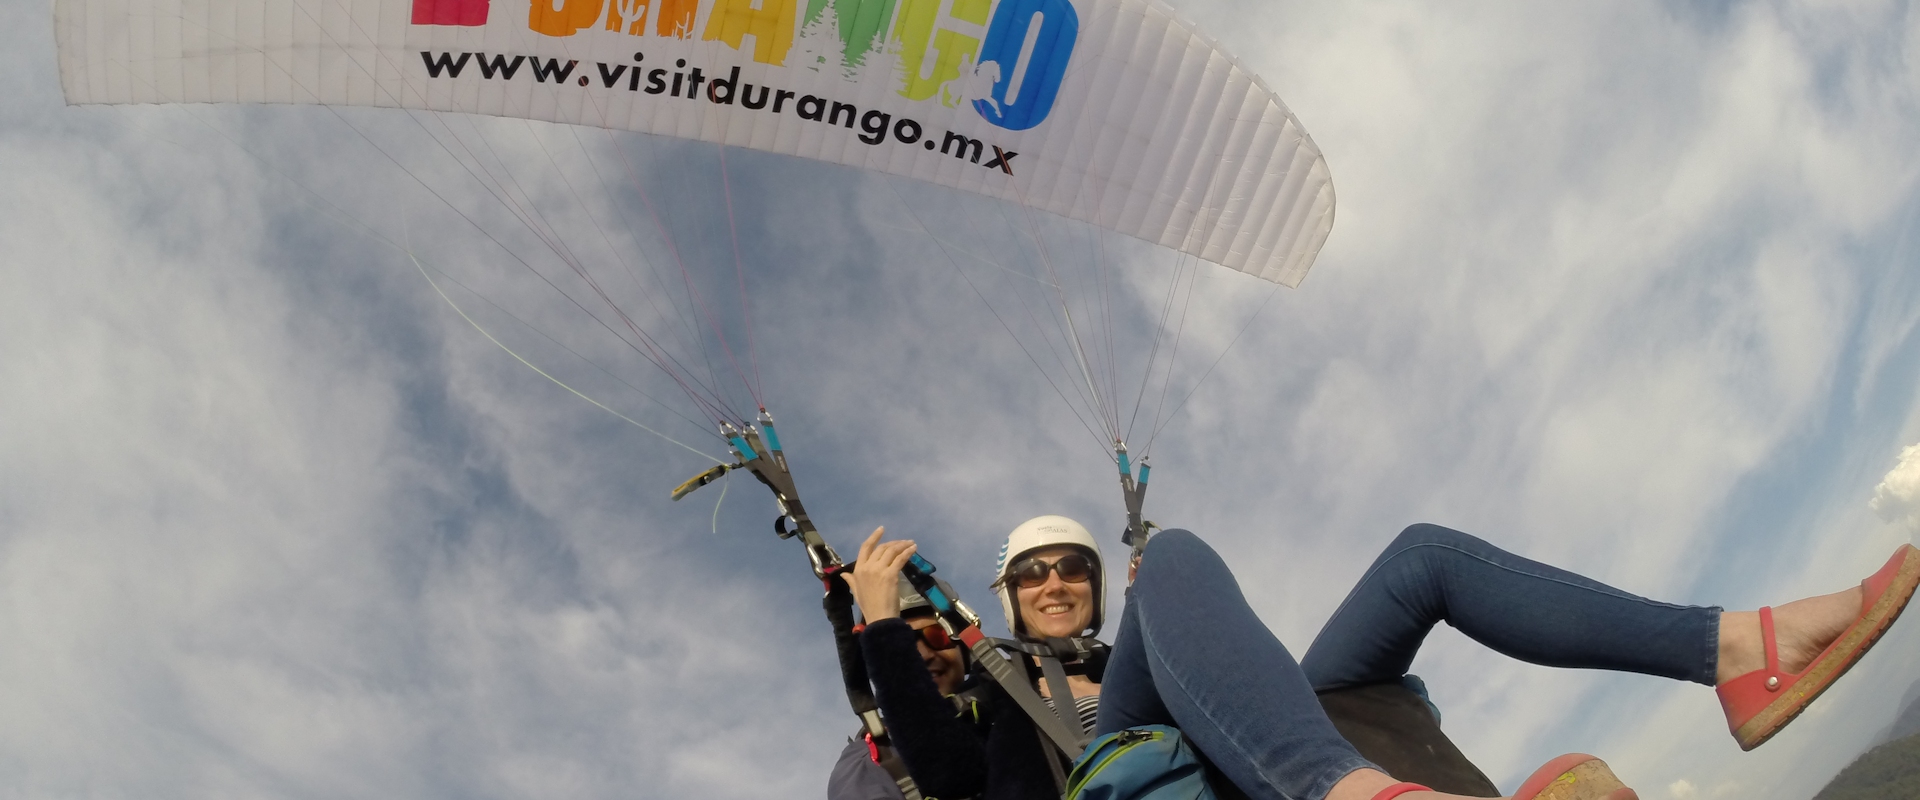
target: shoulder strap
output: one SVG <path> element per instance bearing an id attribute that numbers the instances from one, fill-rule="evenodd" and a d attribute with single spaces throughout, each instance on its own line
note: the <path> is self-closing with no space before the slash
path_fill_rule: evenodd
<path id="1" fill-rule="evenodd" d="M 1071 729 L 1078 732 L 1078 743 L 1083 749 L 1088 739 L 1086 729 L 1079 718 L 1076 700 L 1071 691 L 1066 674 L 1058 659 L 1050 657 L 1040 657 L 1040 661 L 1042 672 L 1052 699 L 1055 711 L 1059 714 Z"/>
<path id="2" fill-rule="evenodd" d="M 871 760 L 885 770 L 900 789 L 905 800 L 923 800 L 917 786 L 908 773 L 904 763 L 890 745 L 878 740 L 870 733 L 863 732 L 862 736 L 868 748 Z"/>
<path id="3" fill-rule="evenodd" d="M 876 699 L 873 694 L 859 640 L 859 632 L 854 622 L 853 601 L 849 588 L 837 575 L 845 567 L 833 565 L 828 567 L 823 582 L 825 590 L 822 605 L 832 629 L 845 692 L 850 705 L 865 727 L 863 734 L 885 737 L 885 729 L 878 716 Z"/>

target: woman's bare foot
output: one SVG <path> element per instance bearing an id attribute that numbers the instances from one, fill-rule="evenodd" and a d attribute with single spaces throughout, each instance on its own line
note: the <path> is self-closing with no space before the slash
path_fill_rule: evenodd
<path id="1" fill-rule="evenodd" d="M 1372 769 L 1360 769 L 1349 773 L 1334 785 L 1326 796 L 1326 800 L 1368 800 L 1384 789 L 1397 783 L 1393 778 L 1382 772 Z"/>
<path id="2" fill-rule="evenodd" d="M 1800 672 L 1846 630 L 1860 614 L 1863 602 L 1863 588 L 1856 586 L 1843 591 L 1799 600 L 1772 609 L 1781 671 L 1792 674 Z M 1758 612 L 1722 612 L 1720 622 L 1716 684 L 1766 667 L 1765 654 Z"/>

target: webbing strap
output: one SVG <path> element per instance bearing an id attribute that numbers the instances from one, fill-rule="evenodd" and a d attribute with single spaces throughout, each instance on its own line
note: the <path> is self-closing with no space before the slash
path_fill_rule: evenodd
<path id="1" fill-rule="evenodd" d="M 878 719 L 875 714 L 877 703 L 872 691 L 853 616 L 853 600 L 849 588 L 838 577 L 836 569 L 823 581 L 826 591 L 822 601 L 823 608 L 832 628 L 845 692 L 853 711 L 862 718 L 869 734 L 884 734 L 884 728 L 876 730 Z"/>
<path id="2" fill-rule="evenodd" d="M 1071 692 L 1066 674 L 1058 659 L 1049 657 L 1039 658 L 1049 693 L 1054 702 L 1054 708 L 1057 713 L 1064 717 L 1069 727 L 1077 733 L 1077 743 L 1083 750 L 1088 740 L 1086 736 L 1087 730 L 1079 715 L 1075 699 Z"/>
<path id="3" fill-rule="evenodd" d="M 1056 714 L 1066 717 L 1066 726 L 1076 734 L 1076 744 L 1082 751 L 1090 740 L 1085 726 L 1079 718 L 1077 705 L 1068 685 L 1065 672 L 1057 658 L 1041 657 L 1040 662 Z M 1066 777 L 1059 760 L 1050 751 L 1046 756 L 1057 787 L 1064 793 Z M 1078 757 L 1074 756 L 1072 760 L 1077 761 Z"/>
<path id="4" fill-rule="evenodd" d="M 879 743 L 870 732 L 862 735 L 868 747 L 870 759 L 886 771 L 900 789 L 906 800 L 922 800 L 922 796 L 902 761 L 890 746 Z"/>
<path id="5" fill-rule="evenodd" d="M 1049 766 L 1057 790 L 1064 794 L 1066 790 L 1067 776 L 1060 759 L 1055 757 L 1053 752 L 1045 752 L 1043 755 Z"/>
<path id="6" fill-rule="evenodd" d="M 975 659 L 1027 715 L 1046 738 L 1071 760 L 1077 760 L 1085 749 L 1081 736 L 1070 730 L 1055 709 L 1049 706 L 1028 683 L 1023 671 L 1016 671 L 1015 665 L 973 626 L 960 633 L 960 639 L 967 644 Z"/>

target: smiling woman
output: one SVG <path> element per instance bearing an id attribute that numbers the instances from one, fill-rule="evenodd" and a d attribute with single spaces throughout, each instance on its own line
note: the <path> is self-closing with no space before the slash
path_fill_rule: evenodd
<path id="1" fill-rule="evenodd" d="M 1062 638 L 1084 634 L 1091 622 L 1094 587 L 1091 583 L 1094 559 L 1070 547 L 1054 546 L 1029 552 L 1011 567 L 1001 581 L 1017 586 L 1016 594 L 1020 615 L 1019 631 L 1031 632 L 1033 636 Z"/>
<path id="2" fill-rule="evenodd" d="M 1003 544 L 997 562 L 994 589 L 998 595 L 1010 630 L 1016 637 L 1057 638 L 1097 635 L 1104 620 L 1105 590 L 1107 583 L 1097 544 L 1085 527 L 1066 517 L 1050 515 L 1027 520 L 1013 530 Z"/>

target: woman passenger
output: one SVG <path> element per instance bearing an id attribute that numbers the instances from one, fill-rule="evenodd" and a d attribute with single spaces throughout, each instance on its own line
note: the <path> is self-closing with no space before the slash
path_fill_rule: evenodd
<path id="1" fill-rule="evenodd" d="M 1251 610 L 1222 559 L 1186 530 L 1167 530 L 1151 538 L 1128 599 L 1103 681 L 1079 680 L 1070 687 L 1078 706 L 1098 706 L 1097 734 L 1154 723 L 1176 726 L 1230 783 L 1250 797 L 1292 800 L 1430 800 L 1449 796 L 1398 782 L 1363 758 L 1331 727 L 1313 691 L 1401 679 L 1431 627 L 1444 621 L 1497 652 L 1541 665 L 1637 672 L 1715 686 L 1736 741 L 1751 750 L 1779 731 L 1854 663 L 1898 617 L 1920 581 L 1920 551 L 1906 545 L 1859 587 L 1748 613 L 1656 602 L 1505 552 L 1466 534 L 1429 524 L 1408 527 L 1373 563 L 1298 663 Z M 1048 747 L 1010 699 L 992 694 L 971 717 L 956 717 L 923 668 L 916 679 L 899 670 L 875 671 L 876 696 L 909 771 L 929 797 L 1058 798 Z M 1061 517 L 1040 517 L 1017 528 L 1003 550 L 995 586 L 1017 637 L 1090 635 L 1101 627 L 1104 593 L 1097 547 L 1081 525 Z M 870 665 L 903 663 L 912 629 L 896 617 L 898 571 L 915 549 L 912 541 L 884 541 L 879 530 L 863 544 L 850 584 L 869 622 L 862 644 Z M 1524 783 L 1516 799 L 1623 800 L 1634 797 L 1597 759 L 1576 754 L 1552 761 Z"/>

